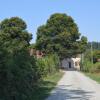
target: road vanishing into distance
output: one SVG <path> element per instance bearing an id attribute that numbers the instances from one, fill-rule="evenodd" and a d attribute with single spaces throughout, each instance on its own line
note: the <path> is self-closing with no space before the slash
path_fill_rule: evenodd
<path id="1" fill-rule="evenodd" d="M 83 74 L 83 73 L 76 71 L 65 71 L 65 74 L 64 75 L 58 83 L 56 87 L 52 92 L 51 90 L 51 95 L 45 100 L 100 100 L 100 84 L 99 84 Z"/>

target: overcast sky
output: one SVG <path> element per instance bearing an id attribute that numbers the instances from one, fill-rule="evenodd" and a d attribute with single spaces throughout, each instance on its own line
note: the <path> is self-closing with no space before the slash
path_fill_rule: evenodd
<path id="1" fill-rule="evenodd" d="M 73 18 L 77 24 L 79 28 L 80 33 L 83 35 L 87 36 L 88 40 L 91 41 L 100 41 L 100 0 L 0 0 L 0 21 L 4 20 L 3 19 L 12 17 L 17 16 L 21 17 L 26 22 L 28 26 L 27 30 L 33 34 L 33 40 L 30 42 L 35 42 L 36 38 L 36 34 L 37 28 L 38 27 L 43 24 L 45 24 L 47 19 L 49 18 L 51 14 L 58 13 L 65 13 L 73 17 Z"/>

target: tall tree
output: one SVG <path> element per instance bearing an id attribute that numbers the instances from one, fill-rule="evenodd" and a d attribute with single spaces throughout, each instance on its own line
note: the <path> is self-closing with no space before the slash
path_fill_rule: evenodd
<path id="1" fill-rule="evenodd" d="M 27 30 L 26 32 L 26 23 L 21 19 L 17 17 L 11 17 L 13 18 L 3 20 L 0 24 L 0 100 L 31 100 L 33 85 L 33 81 L 36 81 L 37 73 L 37 69 L 35 63 L 35 61 L 33 57 L 30 57 L 28 49 L 30 38 L 31 40 L 32 36 Z"/>
<path id="2" fill-rule="evenodd" d="M 15 39 L 18 41 L 21 41 L 22 43 L 22 41 L 27 44 L 29 44 L 30 40 L 32 39 L 32 35 L 28 33 L 26 29 L 27 27 L 26 23 L 21 19 L 17 17 L 11 17 L 13 18 L 3 20 L 0 24 L 0 31 L 4 33 L 4 34 L 8 36 L 8 38 Z"/>
<path id="3" fill-rule="evenodd" d="M 37 49 L 39 49 L 43 51 L 48 54 L 48 53 L 52 53 L 56 52 L 61 57 L 59 58 L 72 57 L 74 55 L 78 54 L 76 53 L 80 53 L 84 52 L 84 48 L 87 43 L 87 39 L 86 37 L 82 37 L 80 40 L 80 35 L 77 25 L 72 18 L 72 17 L 65 14 L 56 13 L 56 14 L 51 15 L 49 19 L 48 19 L 46 24 L 39 27 L 37 31 L 37 36 L 36 45 Z"/>

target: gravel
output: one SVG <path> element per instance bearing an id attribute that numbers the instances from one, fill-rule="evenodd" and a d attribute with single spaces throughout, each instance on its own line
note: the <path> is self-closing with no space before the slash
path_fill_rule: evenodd
<path id="1" fill-rule="evenodd" d="M 100 100 L 100 84 L 99 84 L 93 80 L 86 76 L 82 73 L 77 71 L 65 71 L 65 73 L 61 80 L 59 81 L 57 85 L 53 91 L 51 91 L 51 95 L 45 100 Z"/>

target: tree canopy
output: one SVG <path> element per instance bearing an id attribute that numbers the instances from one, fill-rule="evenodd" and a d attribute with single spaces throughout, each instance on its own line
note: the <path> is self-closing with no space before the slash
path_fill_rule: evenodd
<path id="1" fill-rule="evenodd" d="M 37 31 L 37 36 L 36 45 L 37 49 L 41 50 L 48 54 L 53 53 L 57 53 L 60 57 L 61 58 L 67 57 L 71 57 L 79 53 L 85 52 L 83 51 L 86 49 L 84 49 L 87 43 L 87 38 L 83 36 L 80 40 L 80 35 L 81 35 L 77 26 L 77 25 L 72 18 L 72 17 L 65 14 L 56 13 L 56 14 L 51 15 L 49 19 L 47 20 L 46 24 L 39 27 Z"/>
<path id="2" fill-rule="evenodd" d="M 28 33 L 26 29 L 27 27 L 26 23 L 20 18 L 16 17 L 11 17 L 13 18 L 3 20 L 0 24 L 0 31 L 3 35 L 3 32 L 5 36 L 10 39 L 14 39 L 18 41 L 24 42 L 25 44 L 29 44 L 30 40 L 32 39 L 32 35 Z"/>
<path id="3" fill-rule="evenodd" d="M 33 81 L 38 81 L 35 79 L 38 79 L 39 75 L 37 76 L 38 73 L 37 68 L 36 66 L 34 57 L 31 57 L 29 54 L 28 46 L 29 48 L 29 42 L 32 37 L 32 35 L 27 31 L 26 30 L 26 23 L 21 19 L 17 17 L 11 17 L 13 18 L 3 20 L 0 24 L 0 100 L 31 100 L 33 88 Z"/>

